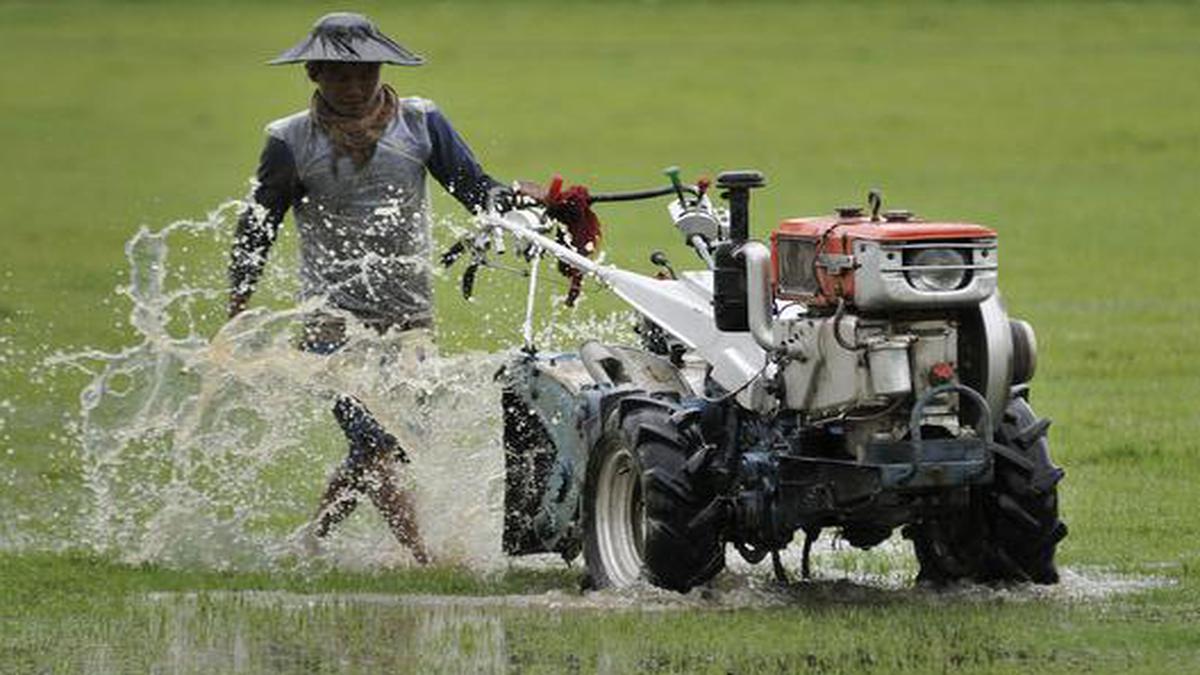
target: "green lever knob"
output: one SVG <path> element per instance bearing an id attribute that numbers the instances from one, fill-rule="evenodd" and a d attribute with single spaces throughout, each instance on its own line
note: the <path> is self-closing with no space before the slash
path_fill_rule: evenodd
<path id="1" fill-rule="evenodd" d="M 671 166 L 664 169 L 663 172 L 671 181 L 681 205 L 686 207 L 686 203 L 683 191 L 683 187 L 680 178 L 680 170 L 678 166 Z"/>

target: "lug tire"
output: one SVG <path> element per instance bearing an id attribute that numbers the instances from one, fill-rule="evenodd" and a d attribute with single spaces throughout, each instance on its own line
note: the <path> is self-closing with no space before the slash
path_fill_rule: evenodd
<path id="1" fill-rule="evenodd" d="M 1051 462 L 1046 432 L 1049 422 L 1038 419 L 1025 399 L 1014 396 L 1008 404 L 996 441 L 1024 457 L 1030 465 L 1023 467 L 1000 455 L 996 456 L 994 482 L 971 491 L 968 508 L 950 517 L 929 520 L 909 526 L 904 533 L 912 540 L 920 568 L 918 582 L 939 585 L 960 581 L 987 583 L 1030 582 L 1041 584 L 1057 584 L 1059 577 L 1054 560 L 1057 544 L 1067 535 L 1067 528 L 1058 515 L 1057 485 L 1065 473 Z"/>
<path id="2" fill-rule="evenodd" d="M 692 521 L 713 499 L 691 480 L 684 467 L 690 451 L 683 435 L 671 421 L 672 405 L 668 400 L 639 396 L 616 411 L 589 461 L 584 493 L 584 555 L 592 587 L 626 587 L 643 580 L 665 589 L 684 592 L 711 579 L 724 568 L 724 546 L 716 523 L 693 525 Z"/>

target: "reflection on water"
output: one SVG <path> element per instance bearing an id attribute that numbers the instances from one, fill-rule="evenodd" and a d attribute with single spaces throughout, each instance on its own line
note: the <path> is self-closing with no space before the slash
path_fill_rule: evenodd
<path id="1" fill-rule="evenodd" d="M 268 594 L 235 595 L 159 595 L 129 610 L 142 616 L 146 634 L 135 636 L 113 636 L 113 642 L 92 645 L 81 654 L 79 671 L 94 673 L 140 672 L 213 673 L 412 672 L 500 672 L 506 669 L 505 629 L 501 615 L 486 608 L 455 605 L 439 606 L 415 606 L 361 602 L 328 596 L 275 596 Z"/>
<path id="2" fill-rule="evenodd" d="M 157 593 L 130 599 L 116 616 L 89 624 L 85 639 L 56 643 L 40 662 L 58 664 L 65 670 L 93 673 L 150 672 L 192 673 L 431 672 L 476 673 L 535 671 L 635 672 L 752 671 L 759 666 L 804 665 L 811 654 L 783 628 L 790 624 L 840 631 L 864 644 L 872 644 L 871 623 L 914 634 L 875 646 L 882 653 L 924 653 L 919 617 L 932 613 L 958 615 L 969 644 L 995 627 L 1014 630 L 1061 607 L 1165 585 L 1165 578 L 1127 576 L 1099 570 L 1065 570 L 1063 584 L 1051 588 L 1021 585 L 1000 589 L 972 586 L 941 592 L 838 580 L 798 583 L 784 589 L 751 574 L 724 575 L 725 583 L 684 595 L 648 588 L 578 594 L 572 591 L 485 597 L 359 593 L 304 594 L 268 591 L 187 593 Z M 774 625 L 787 657 L 765 661 L 735 640 L 697 644 L 688 635 L 702 629 L 722 634 L 721 626 L 748 624 Z M 1002 661 L 1009 657 L 998 651 L 993 656 Z"/>

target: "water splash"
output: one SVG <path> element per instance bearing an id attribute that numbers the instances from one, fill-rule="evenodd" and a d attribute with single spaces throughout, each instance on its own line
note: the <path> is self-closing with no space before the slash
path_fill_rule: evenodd
<path id="1" fill-rule="evenodd" d="M 154 232 L 142 227 L 125 246 L 131 281 L 118 291 L 131 303 L 130 322 L 140 341 L 117 352 L 86 350 L 50 359 L 49 364 L 83 369 L 92 379 L 79 395 L 78 444 L 84 487 L 90 496 L 78 534 L 81 544 L 128 560 L 191 563 L 219 568 L 269 565 L 293 553 L 291 533 L 306 521 L 327 474 L 345 450 L 328 410 L 337 392 L 359 394 L 418 457 L 416 474 L 448 456 L 421 442 L 430 438 L 441 447 L 463 446 L 464 461 L 473 453 L 488 454 L 484 428 L 493 421 L 482 401 L 499 399 L 483 391 L 473 423 L 450 427 L 413 423 L 444 400 L 455 400 L 454 388 L 486 372 L 489 358 L 434 359 L 418 365 L 406 355 L 415 349 L 409 336 L 380 339 L 353 330 L 346 350 L 334 358 L 320 358 L 295 350 L 293 334 L 296 322 L 311 306 L 245 312 L 209 337 L 204 336 L 205 312 L 225 297 L 219 275 L 189 274 L 184 265 L 170 262 L 172 243 L 199 236 L 226 250 L 232 220 L 245 205 L 230 201 L 198 221 L 180 221 Z M 389 542 L 367 518 L 348 524 L 349 536 L 331 554 L 345 556 L 354 545 L 386 550 Z M 490 556 L 495 551 L 453 542 L 431 526 L 431 538 L 467 558 Z M 486 478 L 497 470 L 485 465 L 479 490 L 465 490 L 484 511 L 495 501 Z M 415 480 L 422 503 L 437 503 L 436 491 Z"/>
<path id="2" fill-rule="evenodd" d="M 380 336 L 351 322 L 347 345 L 333 356 L 320 357 L 295 349 L 298 328 L 318 301 L 280 309 L 254 308 L 225 323 L 219 317 L 225 296 L 224 263 L 233 219 L 246 205 L 235 201 L 223 204 L 202 219 L 172 223 L 159 230 L 140 229 L 125 246 L 130 281 L 117 292 L 130 305 L 129 322 L 138 339 L 117 352 L 89 349 L 48 358 L 51 367 L 81 369 L 90 381 L 79 394 L 79 413 L 72 431 L 88 503 L 70 542 L 126 561 L 241 569 L 317 563 L 356 570 L 405 565 L 411 560 L 370 505 L 361 507 L 314 559 L 296 534 L 308 522 L 330 470 L 345 456 L 345 441 L 329 413 L 335 396 L 343 392 L 357 395 L 399 439 L 414 461 L 400 469 L 401 480 L 413 490 L 425 541 L 435 557 L 485 571 L 510 564 L 500 549 L 504 484 L 500 392 L 493 378 L 506 352 L 437 355 L 425 333 Z M 609 606 L 766 606 L 795 603 L 794 593 L 777 589 L 766 568 L 746 565 L 730 554 L 730 573 L 685 597 L 648 587 L 589 594 L 583 601 L 551 594 L 532 603 Z M 895 537 L 870 552 L 857 551 L 824 536 L 814 552 L 815 589 L 907 592 L 917 569 L 907 543 Z M 551 302 L 534 339 L 542 348 L 570 349 L 586 338 L 636 343 L 630 312 L 595 316 Z M 1092 571 L 1065 570 L 1061 586 L 1011 591 L 1013 598 L 1094 598 L 1151 587 L 1161 582 Z M 505 322 L 494 334 L 513 336 L 515 308 L 495 308 L 474 318 L 476 330 L 490 331 L 489 322 Z M 20 549 L 28 537 L 11 518 L 0 529 L 0 546 Z M 277 261 L 267 270 L 266 285 L 293 286 L 294 269 Z M 208 245 L 222 257 L 188 266 L 188 248 Z M 0 438 L 7 440 L 7 420 L 16 413 L 13 402 L 0 399 Z M 0 366 L 14 360 L 20 350 L 0 335 Z M 561 565 L 557 556 L 535 556 L 519 564 L 534 566 Z M 785 567 L 800 569 L 799 546 L 784 551 Z M 975 586 L 961 591 L 969 599 Z"/>
<path id="3" fill-rule="evenodd" d="M 128 317 L 138 342 L 118 351 L 84 350 L 51 358 L 50 366 L 83 369 L 90 381 L 80 394 L 76 433 L 83 480 L 89 499 L 78 534 L 79 544 L 130 562 L 151 561 L 225 568 L 257 567 L 300 558 L 296 532 L 308 521 L 329 472 L 345 455 L 345 441 L 329 413 L 335 396 L 342 392 L 358 396 L 403 444 L 414 461 L 400 469 L 401 480 L 414 491 L 423 535 L 436 558 L 485 568 L 501 563 L 503 476 L 499 390 L 492 377 L 504 358 L 503 353 L 468 353 L 437 357 L 427 334 L 416 332 L 380 336 L 369 330 L 350 327 L 347 345 L 331 357 L 312 356 L 295 348 L 297 327 L 317 302 L 276 310 L 260 308 L 243 313 L 206 335 L 224 298 L 223 259 L 190 267 L 170 256 L 197 239 L 222 252 L 227 250 L 233 220 L 246 204 L 232 200 L 201 219 L 178 221 L 156 231 L 143 227 L 125 245 L 130 281 L 117 291 L 132 305 Z M 320 559 L 354 568 L 403 564 L 408 558 L 371 507 L 365 505 L 332 537 Z M 547 344 L 571 338 L 558 322 L 546 327 Z M 583 330 L 603 333 L 619 323 L 611 320 Z"/>

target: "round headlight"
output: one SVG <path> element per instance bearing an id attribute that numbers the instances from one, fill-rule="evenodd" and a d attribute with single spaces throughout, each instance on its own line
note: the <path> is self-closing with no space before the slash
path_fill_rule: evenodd
<path id="1" fill-rule="evenodd" d="M 918 268 L 906 272 L 906 277 L 912 286 L 920 291 L 939 292 L 952 291 L 962 286 L 967 276 L 966 261 L 961 252 L 954 249 L 924 249 L 914 254 L 907 262 L 907 266 Z"/>

